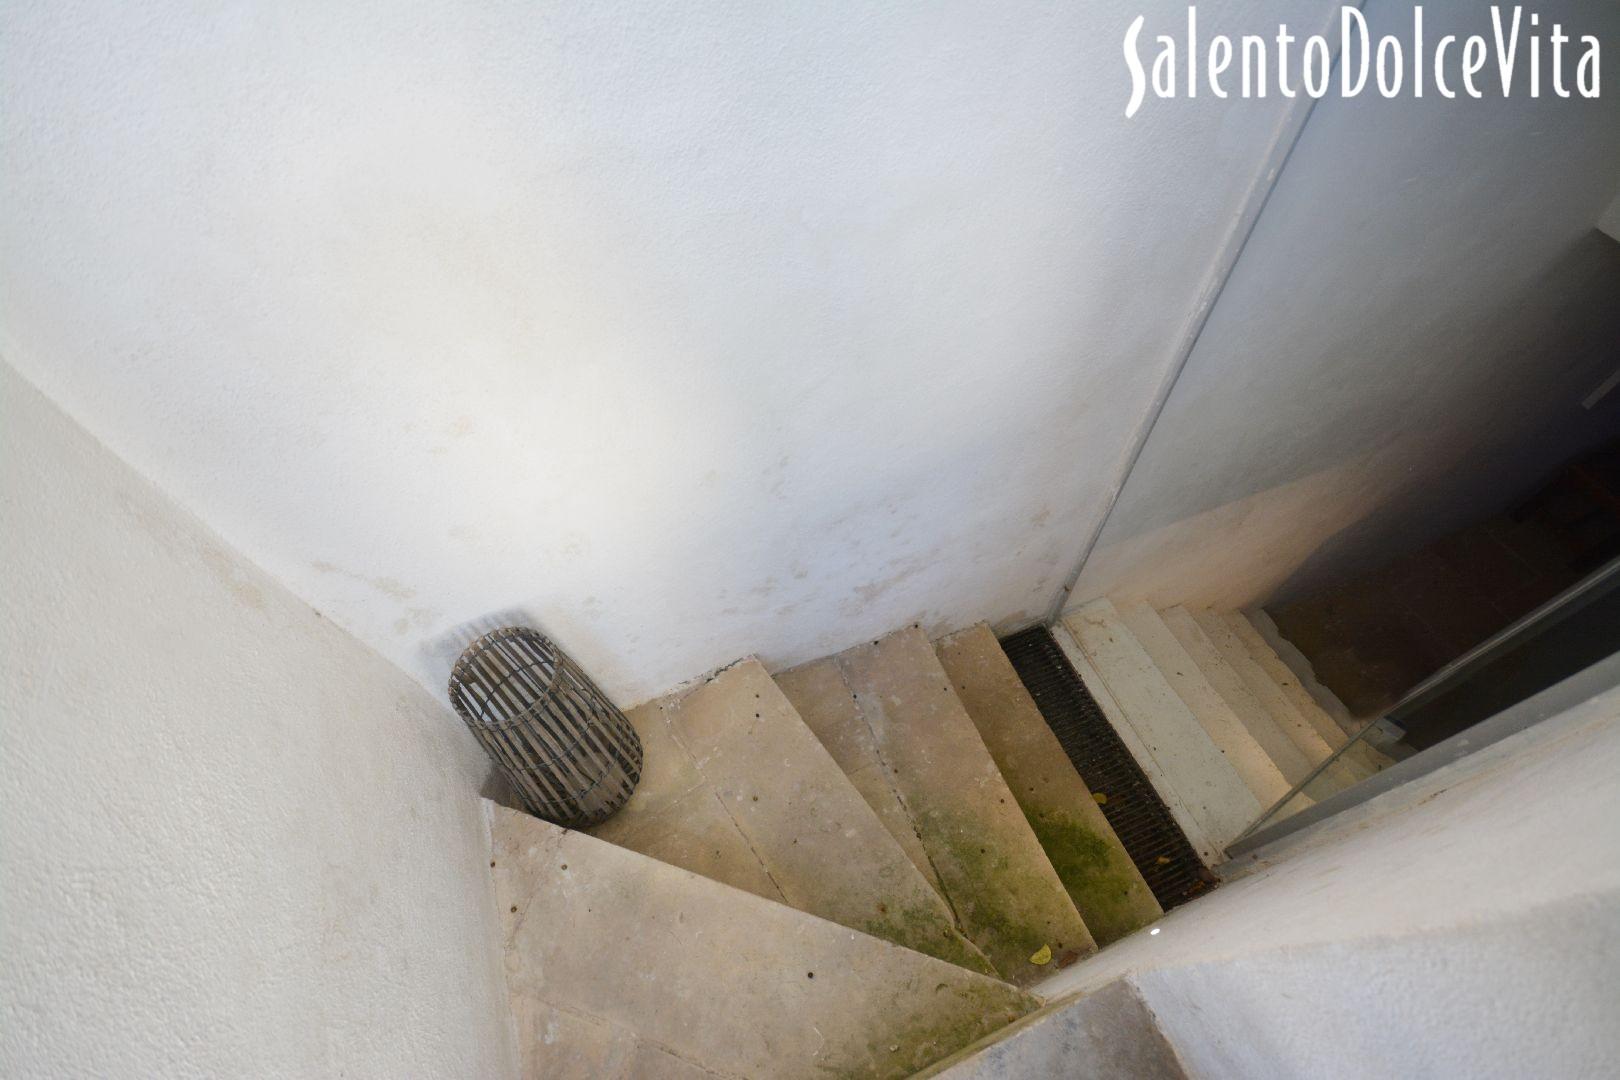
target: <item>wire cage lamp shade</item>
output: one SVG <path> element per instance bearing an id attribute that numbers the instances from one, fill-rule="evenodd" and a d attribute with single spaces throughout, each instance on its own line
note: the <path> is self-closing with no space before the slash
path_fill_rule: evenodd
<path id="1" fill-rule="evenodd" d="M 525 627 L 505 627 L 482 636 L 464 651 L 452 671 L 448 692 L 454 708 L 514 786 L 528 810 L 536 816 L 569 828 L 585 828 L 603 821 L 627 802 L 639 780 L 644 751 L 633 727 L 573 660 L 544 635 Z"/>

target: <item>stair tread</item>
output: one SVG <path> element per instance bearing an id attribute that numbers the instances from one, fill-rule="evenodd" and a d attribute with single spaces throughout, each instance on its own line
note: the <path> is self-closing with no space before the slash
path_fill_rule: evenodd
<path id="1" fill-rule="evenodd" d="M 655 699 L 626 713 L 644 747 L 642 776 L 628 803 L 610 818 L 586 831 L 601 839 L 771 900 L 786 903 L 784 896 L 689 755 L 675 739 L 664 716 L 665 702 Z"/>
<path id="2" fill-rule="evenodd" d="M 942 897 L 944 889 L 906 807 L 882 763 L 875 740 L 836 662 L 830 657 L 775 676 L 776 682 L 824 747 L 918 869 Z"/>
<path id="3" fill-rule="evenodd" d="M 590 831 L 594 836 L 766 898 L 987 974 L 994 969 L 956 929 L 951 910 L 916 868 L 757 660 L 735 664 L 687 694 L 669 696 L 630 717 L 643 737 L 648 766 L 635 795 L 619 813 Z"/>
<path id="4" fill-rule="evenodd" d="M 959 698 L 1097 944 L 1107 945 L 1158 919 L 1162 914 L 1160 906 L 1053 733 L 989 627 L 983 623 L 937 642 L 936 653 Z"/>
<path id="5" fill-rule="evenodd" d="M 1307 757 L 1314 768 L 1332 756 L 1332 749 L 1306 718 L 1295 709 L 1280 685 L 1252 655 L 1248 646 L 1223 614 L 1211 611 L 1197 613 L 1194 617 L 1217 648 L 1288 737 Z M 1317 799 L 1355 783 L 1359 779 L 1345 763 L 1335 760 L 1309 787 L 1308 794 Z"/>
<path id="6" fill-rule="evenodd" d="M 1225 619 L 1252 658 L 1279 689 L 1292 707 L 1317 733 L 1332 751 L 1337 752 L 1348 744 L 1349 737 L 1336 721 L 1326 712 L 1303 685 L 1294 671 L 1273 649 L 1270 644 L 1243 612 L 1235 611 L 1226 614 Z M 1337 765 L 1341 778 L 1348 777 L 1351 784 L 1377 772 L 1377 766 L 1366 760 L 1364 744 L 1358 743 L 1339 756 Z"/>
<path id="7" fill-rule="evenodd" d="M 960 925 L 1003 977 L 1016 984 L 1032 983 L 1050 971 L 1028 960 L 1046 945 L 1056 957 L 1086 955 L 1095 950 L 1094 942 L 921 631 L 910 628 L 831 658 L 856 706 L 821 711 L 822 701 L 794 700 L 809 726 L 859 775 L 871 776 L 874 765 L 887 782 L 906 815 L 904 826 L 917 835 Z M 792 688 L 799 682 L 789 677 L 783 685 Z"/>
<path id="8" fill-rule="evenodd" d="M 1161 612 L 1161 618 L 1187 652 L 1209 683 L 1228 704 L 1276 765 L 1290 785 L 1301 783 L 1314 767 L 1312 762 L 1275 721 L 1271 714 L 1249 688 L 1248 684 L 1228 662 L 1191 613 L 1182 607 L 1174 607 Z"/>
<path id="9" fill-rule="evenodd" d="M 731 1074 L 718 1072 L 680 1057 L 675 1051 L 638 1035 L 635 1031 L 593 1015 L 533 997 L 513 995 L 510 1004 L 526 1078 L 543 1076 L 547 1080 L 596 1080 L 605 1076 L 628 1080 L 735 1080 Z"/>
<path id="10" fill-rule="evenodd" d="M 1037 1002 L 1014 987 L 586 835 L 486 802 L 491 828 L 494 888 L 503 925 L 508 990 L 520 1033 L 523 1075 L 613 1075 L 595 1063 L 633 1058 L 645 1066 L 643 1075 L 817 1077 L 828 1075 L 905 1077 L 1033 1010 Z"/>
<path id="11" fill-rule="evenodd" d="M 1271 678 L 1300 715 L 1305 718 L 1330 748 L 1336 750 L 1348 743 L 1348 736 L 1311 696 L 1294 673 L 1273 650 L 1243 613 L 1233 612 L 1227 614 L 1227 621 L 1255 661 Z"/>
<path id="12" fill-rule="evenodd" d="M 1150 758 L 1141 764 L 1157 788 L 1175 790 L 1185 811 L 1196 818 L 1206 843 L 1218 849 L 1231 842 L 1258 817 L 1263 808 L 1239 775 L 1118 616 L 1112 602 L 1097 599 L 1066 616 L 1065 624 L 1100 676 Z M 1203 854 L 1207 859 L 1220 856 L 1218 850 Z"/>
<path id="13" fill-rule="evenodd" d="M 1057 1000 L 918 1075 L 917 1080 L 1006 1080 L 1010 1077 L 1091 1077 L 1112 1080 L 1183 1080 L 1188 1074 L 1154 1013 L 1129 979 L 1119 979 L 1091 992 Z"/>
<path id="14" fill-rule="evenodd" d="M 1337 696 L 1316 678 L 1310 661 L 1282 635 L 1275 622 L 1264 608 L 1255 608 L 1245 613 L 1249 623 L 1307 691 L 1328 714 L 1347 737 L 1353 736 L 1361 725 Z"/>
<path id="15" fill-rule="evenodd" d="M 1318 699 L 1317 693 L 1330 693 L 1318 684 L 1315 693 L 1306 683 L 1306 678 L 1285 658 L 1261 625 L 1259 614 L 1234 613 L 1234 627 L 1250 647 L 1251 651 L 1278 683 L 1296 707 L 1335 749 L 1345 745 L 1360 726 L 1351 721 L 1351 730 Z M 1365 741 L 1355 743 L 1343 758 L 1362 776 L 1372 775 L 1392 762 Z M 1348 711 L 1339 703 L 1338 709 L 1348 721 Z"/>
<path id="16" fill-rule="evenodd" d="M 1158 613 L 1145 602 L 1120 611 L 1122 619 L 1166 679 L 1240 775 L 1262 808 L 1269 807 L 1287 794 L 1292 785 L 1226 701 L 1214 688 Z"/>
<path id="17" fill-rule="evenodd" d="M 1052 636 L 1109 724 L 1137 764 L 1188 841 L 1206 865 L 1213 865 L 1220 860 L 1224 849 L 1205 833 L 1201 819 L 1193 814 L 1176 789 L 1164 782 L 1146 742 L 1127 718 L 1125 712 L 1109 691 L 1106 683 L 1067 626 L 1061 623 L 1051 629 Z"/>

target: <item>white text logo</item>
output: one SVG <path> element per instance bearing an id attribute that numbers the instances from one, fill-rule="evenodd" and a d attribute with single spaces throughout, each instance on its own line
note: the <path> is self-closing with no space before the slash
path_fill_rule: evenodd
<path id="1" fill-rule="evenodd" d="M 1490 7 L 1490 33 L 1462 37 L 1451 33 L 1426 41 L 1422 6 L 1414 7 L 1410 37 L 1382 36 L 1374 43 L 1365 17 L 1356 7 L 1342 6 L 1338 38 L 1339 94 L 1354 98 L 1372 85 L 1386 99 L 1406 92 L 1421 99 L 1430 85 L 1439 96 L 1482 98 L 1489 79 L 1497 79 L 1502 96 L 1514 94 L 1516 85 L 1534 99 L 1546 89 L 1560 98 L 1600 96 L 1600 45 L 1596 36 L 1582 35 L 1577 42 L 1556 22 L 1544 39 L 1539 15 L 1515 5 L 1507 15 L 1496 5 Z M 1139 15 L 1125 32 L 1124 55 L 1133 82 L 1125 116 L 1134 117 L 1150 89 L 1157 98 L 1198 97 L 1201 83 L 1212 97 L 1265 98 L 1273 87 L 1282 97 L 1324 97 L 1329 90 L 1334 54 L 1328 38 L 1316 34 L 1301 41 L 1282 23 L 1274 36 L 1241 35 L 1236 42 L 1224 33 L 1199 43 L 1197 6 L 1189 6 L 1183 40 L 1159 33 L 1150 68 L 1144 65 L 1139 45 L 1146 19 Z M 1528 64 L 1528 75 L 1519 80 L 1520 63 Z"/>

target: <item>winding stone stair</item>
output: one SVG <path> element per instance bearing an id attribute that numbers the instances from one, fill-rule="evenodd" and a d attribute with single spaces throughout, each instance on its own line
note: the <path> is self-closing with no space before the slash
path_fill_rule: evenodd
<path id="1" fill-rule="evenodd" d="M 1163 912 L 988 628 L 981 624 L 932 644 L 915 626 L 773 677 L 753 658 L 628 712 L 646 752 L 641 783 L 627 807 L 585 836 L 489 802 L 494 884 L 504 923 L 508 989 L 526 1077 L 901 1077 L 929 1068 L 963 1073 L 1107 1036 L 1110 1005 L 1015 1026 L 1040 1007 L 1039 980 L 1156 920 Z M 1073 612 L 1057 636 L 1119 733 L 1206 862 L 1347 736 L 1242 617 L 1116 608 L 1102 600 Z M 1337 765 L 1332 782 L 1347 783 L 1379 766 L 1371 751 Z M 1175 1055 L 1117 1047 L 1121 1061 L 1152 1060 L 1158 1076 Z"/>

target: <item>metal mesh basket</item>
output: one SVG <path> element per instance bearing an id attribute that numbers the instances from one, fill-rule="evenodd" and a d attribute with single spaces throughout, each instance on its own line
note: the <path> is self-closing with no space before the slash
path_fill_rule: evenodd
<path id="1" fill-rule="evenodd" d="M 464 651 L 450 675 L 449 696 L 455 709 L 517 789 L 530 813 L 565 827 L 584 828 L 604 820 L 627 802 L 639 779 L 643 750 L 634 728 L 579 667 L 551 641 L 532 629 L 508 626 L 481 637 Z"/>

